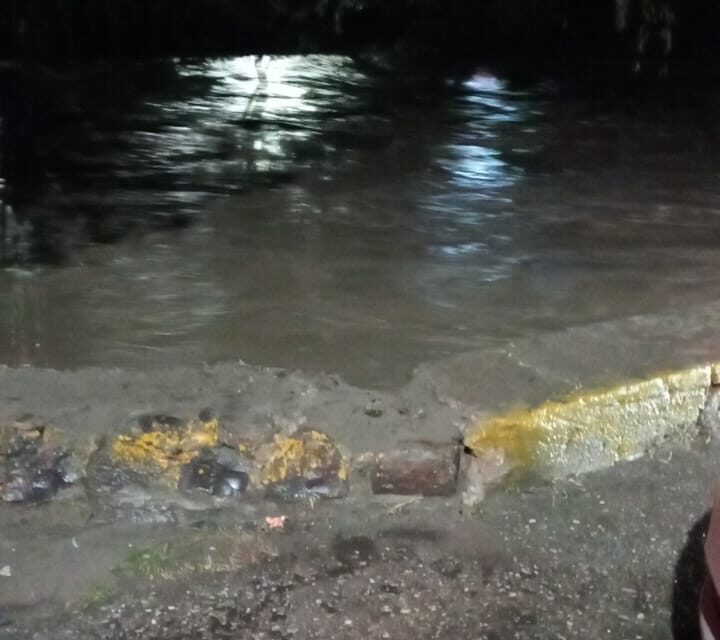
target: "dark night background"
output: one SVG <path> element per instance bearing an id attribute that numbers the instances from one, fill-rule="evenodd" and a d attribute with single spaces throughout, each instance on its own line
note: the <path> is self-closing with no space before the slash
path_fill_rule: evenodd
<path id="1" fill-rule="evenodd" d="M 602 64 L 620 72 L 641 62 L 657 67 L 669 63 L 680 66 L 713 66 L 720 46 L 716 36 L 720 22 L 720 4 L 712 0 L 590 0 L 584 3 L 567 0 L 397 0 L 391 3 L 378 0 L 125 0 L 119 1 L 89 0 L 70 2 L 43 0 L 5 0 L 0 21 L 0 57 L 16 59 L 56 60 L 60 58 L 226 55 L 328 52 L 362 53 L 377 47 L 402 55 L 433 61 L 456 59 L 477 61 L 506 60 L 527 67 L 546 67 L 559 73 Z"/>

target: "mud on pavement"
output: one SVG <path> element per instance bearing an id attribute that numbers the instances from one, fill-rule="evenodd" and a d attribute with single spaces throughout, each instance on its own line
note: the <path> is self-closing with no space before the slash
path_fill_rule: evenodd
<path id="1" fill-rule="evenodd" d="M 494 493 L 468 514 L 456 499 L 436 498 L 413 500 L 395 497 L 349 498 L 340 503 L 270 504 L 268 513 L 287 515 L 282 527 L 269 528 L 259 512 L 253 527 L 243 513 L 215 521 L 206 514 L 179 526 L 156 526 L 131 548 L 126 545 L 108 572 L 82 591 L 57 595 L 56 603 L 12 603 L 12 578 L 3 578 L 2 632 L 4 638 L 299 638 L 584 638 L 689 638 L 696 618 L 693 597 L 698 578 L 697 540 L 686 537 L 709 503 L 720 457 L 720 450 L 713 448 L 699 452 L 685 451 L 626 463 L 576 479 Z M 112 525 L 85 523 L 75 529 L 66 513 L 64 554 L 73 558 L 60 567 L 44 566 L 48 574 L 60 568 L 71 582 L 73 571 L 98 553 L 96 533 L 107 534 Z M 3 558 L 14 557 L 7 545 L 19 544 L 37 512 L 11 525 L 3 541 Z M 24 564 L 13 562 L 13 569 L 22 574 Z"/>
<path id="2" fill-rule="evenodd" d="M 0 638 L 58 638 L 510 638 L 692 638 L 697 625 L 696 593 L 703 579 L 702 536 L 720 465 L 719 370 L 710 347 L 717 341 L 708 321 L 720 315 L 719 305 L 707 305 L 679 339 L 673 314 L 651 321 L 639 319 L 571 331 L 485 353 L 467 355 L 420 368 L 410 384 L 396 392 L 356 389 L 333 377 L 234 364 L 160 371 L 1 369 L 0 384 Z M 627 356 L 624 377 L 612 370 Z"/>

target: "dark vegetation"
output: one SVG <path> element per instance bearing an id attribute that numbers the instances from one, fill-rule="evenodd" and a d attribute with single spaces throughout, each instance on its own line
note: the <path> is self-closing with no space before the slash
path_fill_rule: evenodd
<path id="1" fill-rule="evenodd" d="M 4 0 L 0 22 L 0 58 L 47 59 L 86 57 L 198 56 L 231 54 L 324 52 L 333 51 L 357 53 L 378 47 L 429 60 L 452 58 L 499 58 L 558 67 L 596 63 L 635 70 L 647 64 L 663 75 L 668 61 L 691 63 L 715 58 L 720 49 L 716 35 L 720 21 L 720 2 L 713 0 L 583 0 L 383 0 L 72 0 Z"/>

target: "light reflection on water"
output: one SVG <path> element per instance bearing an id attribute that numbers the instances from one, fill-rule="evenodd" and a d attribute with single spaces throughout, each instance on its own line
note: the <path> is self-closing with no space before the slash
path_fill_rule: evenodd
<path id="1" fill-rule="evenodd" d="M 708 122 L 644 122 L 595 112 L 539 89 L 522 89 L 483 70 L 462 82 L 428 84 L 415 78 L 367 73 L 343 57 L 313 56 L 180 63 L 146 83 L 122 104 L 108 95 L 108 79 L 89 81 L 81 101 L 55 77 L 52 92 L 58 112 L 51 118 L 34 120 L 28 145 L 13 145 L 13 132 L 27 123 L 18 113 L 6 109 L 0 146 L 5 200 L 3 258 L 11 267 L 0 273 L 0 361 L 68 367 L 87 365 L 150 367 L 238 359 L 256 363 L 337 371 L 360 385 L 385 386 L 402 382 L 417 362 L 541 331 L 701 301 L 718 285 L 714 146 L 708 143 Z M 47 237 L 64 249 L 65 266 L 35 266 L 32 242 Z M 134 85 L 128 78 L 115 77 L 118 86 Z"/>

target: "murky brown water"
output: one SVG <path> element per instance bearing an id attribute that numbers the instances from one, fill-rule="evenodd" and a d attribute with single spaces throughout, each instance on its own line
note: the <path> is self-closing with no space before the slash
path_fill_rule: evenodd
<path id="1" fill-rule="evenodd" d="M 419 82 L 417 78 L 372 74 L 337 56 L 254 60 L 249 58 L 203 63 L 46 75 L 40 80 L 4 78 L 0 178 L 5 201 L 0 279 L 0 362 L 68 367 L 87 365 L 146 367 L 240 359 L 253 363 L 335 371 L 357 384 L 382 387 L 404 382 L 418 362 L 566 326 L 686 305 L 712 298 L 720 286 L 719 120 L 712 111 L 610 111 L 554 93 L 548 86 L 519 87 L 484 71 L 463 82 Z M 61 265 L 40 264 L 46 254 Z"/>

